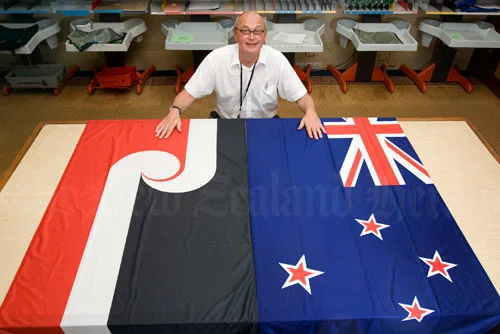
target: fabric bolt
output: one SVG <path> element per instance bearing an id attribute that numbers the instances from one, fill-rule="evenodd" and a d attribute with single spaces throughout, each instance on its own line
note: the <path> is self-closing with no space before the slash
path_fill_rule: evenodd
<path id="1" fill-rule="evenodd" d="M 81 30 L 75 30 L 70 33 L 67 38 L 79 51 L 83 51 L 87 49 L 91 46 L 95 44 L 118 44 L 122 43 L 124 38 L 124 34 L 121 35 L 117 33 L 110 28 L 102 28 L 104 29 L 99 29 L 88 32 L 85 32 Z"/>
<path id="2" fill-rule="evenodd" d="M 401 40 L 398 37 L 394 32 L 369 32 L 358 29 L 354 29 L 356 34 L 362 43 L 367 44 L 402 44 Z"/>

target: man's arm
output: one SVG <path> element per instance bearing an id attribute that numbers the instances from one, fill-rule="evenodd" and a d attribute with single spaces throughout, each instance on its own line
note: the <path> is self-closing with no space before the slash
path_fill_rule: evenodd
<path id="1" fill-rule="evenodd" d="M 295 102 L 302 111 L 304 115 L 299 125 L 298 130 L 302 130 L 305 126 L 307 132 L 310 138 L 318 139 L 323 137 L 322 133 L 327 133 L 320 119 L 315 110 L 314 102 L 311 96 L 307 93 Z"/>
<path id="2" fill-rule="evenodd" d="M 168 138 L 176 127 L 179 132 L 181 132 L 182 123 L 180 117 L 180 112 L 184 112 L 196 99 L 188 93 L 184 88 L 174 99 L 172 105 L 180 108 L 180 111 L 176 108 L 174 108 L 168 112 L 168 113 L 158 125 L 155 131 L 156 137 L 160 138 Z"/>

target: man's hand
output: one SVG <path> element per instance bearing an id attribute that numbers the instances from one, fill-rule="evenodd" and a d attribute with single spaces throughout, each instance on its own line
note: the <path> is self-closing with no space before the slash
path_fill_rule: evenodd
<path id="1" fill-rule="evenodd" d="M 175 128 L 181 133 L 182 122 L 181 122 L 179 110 L 175 109 L 170 110 L 166 117 L 160 122 L 156 128 L 155 132 L 155 136 L 160 139 L 163 138 L 167 138 L 171 135 Z"/>
<path id="2" fill-rule="evenodd" d="M 327 133 L 319 117 L 315 111 L 307 111 L 304 115 L 300 122 L 299 127 L 296 129 L 301 130 L 305 127 L 309 137 L 318 140 L 319 138 L 323 138 L 323 133 Z"/>

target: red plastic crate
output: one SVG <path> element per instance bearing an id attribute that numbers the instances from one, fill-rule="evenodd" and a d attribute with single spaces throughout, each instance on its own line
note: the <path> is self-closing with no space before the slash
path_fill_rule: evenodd
<path id="1" fill-rule="evenodd" d="M 114 67 L 110 68 L 106 67 L 101 71 L 96 74 L 96 78 L 101 89 L 102 88 L 125 87 L 130 87 L 135 83 L 136 79 L 136 69 L 134 66 L 126 65 L 122 67 Z"/>

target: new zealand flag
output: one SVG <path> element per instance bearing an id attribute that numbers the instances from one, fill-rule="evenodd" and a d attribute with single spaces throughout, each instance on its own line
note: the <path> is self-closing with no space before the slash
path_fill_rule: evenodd
<path id="1" fill-rule="evenodd" d="M 395 119 L 363 119 L 324 120 L 328 138 L 320 141 L 308 140 L 306 133 L 295 131 L 295 120 L 247 120 L 247 127 L 252 233 L 257 281 L 257 296 L 261 331 L 272 333 L 330 333 L 341 332 L 354 333 L 451 332 L 455 330 L 466 332 L 482 332 L 500 323 L 500 298 L 451 215 L 424 167 Z"/>

